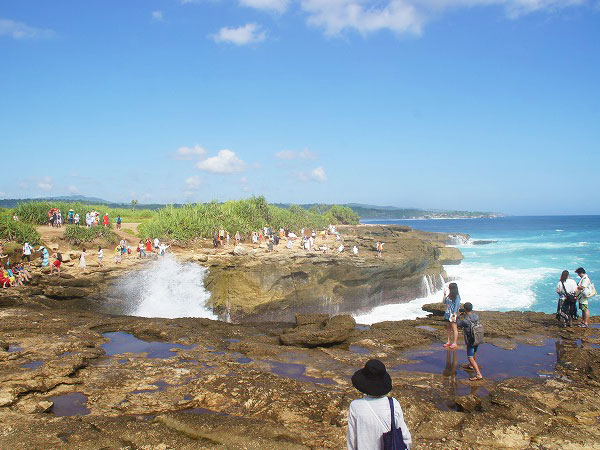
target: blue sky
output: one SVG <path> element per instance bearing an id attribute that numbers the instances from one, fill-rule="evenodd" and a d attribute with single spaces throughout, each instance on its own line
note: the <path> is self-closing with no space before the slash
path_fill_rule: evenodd
<path id="1" fill-rule="evenodd" d="M 596 0 L 142 0 L 89 2 L 58 0 L 0 0 L 0 144 L 4 165 L 0 186 L 0 197 L 17 198 L 76 193 L 114 201 L 171 202 L 226 200 L 261 194 L 276 202 L 362 203 L 429 208 L 493 210 L 514 214 L 600 213 L 598 174 L 600 164 L 600 3 Z"/>

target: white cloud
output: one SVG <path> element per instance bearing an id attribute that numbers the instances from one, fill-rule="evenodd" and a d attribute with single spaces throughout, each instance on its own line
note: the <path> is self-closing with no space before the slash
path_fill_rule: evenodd
<path id="1" fill-rule="evenodd" d="M 186 188 L 191 191 L 191 190 L 195 190 L 199 188 L 201 184 L 201 180 L 199 176 L 195 175 L 187 178 L 185 181 Z"/>
<path id="2" fill-rule="evenodd" d="M 590 4 L 590 0 L 384 0 L 301 0 L 301 7 L 308 15 L 307 21 L 309 25 L 324 29 L 325 33 L 332 36 L 338 35 L 347 30 L 353 30 L 365 34 L 382 30 L 387 30 L 400 34 L 404 33 L 418 35 L 422 33 L 424 25 L 437 16 L 449 10 L 464 8 L 495 6 L 504 7 L 505 13 L 511 19 L 517 18 L 523 15 L 539 11 L 552 12 L 565 8 Z"/>
<path id="3" fill-rule="evenodd" d="M 54 31 L 50 29 L 44 29 L 32 27 L 21 22 L 5 19 L 0 19 L 0 36 L 8 36 L 14 39 L 27 39 L 46 38 L 50 38 L 55 35 Z"/>
<path id="4" fill-rule="evenodd" d="M 67 189 L 68 193 L 73 194 L 79 194 L 80 192 L 78 188 L 74 185 L 69 185 Z"/>
<path id="5" fill-rule="evenodd" d="M 304 159 L 317 159 L 316 155 L 308 150 L 309 149 L 305 149 L 299 152 L 292 150 L 283 150 L 275 154 L 276 158 L 283 160 Z"/>
<path id="6" fill-rule="evenodd" d="M 289 6 L 289 0 L 238 0 L 241 5 L 257 9 L 277 12 L 280 13 L 284 12 Z"/>
<path id="7" fill-rule="evenodd" d="M 204 156 L 206 153 L 205 149 L 198 145 L 194 145 L 193 147 L 189 147 L 185 146 L 179 147 L 174 153 L 173 158 L 179 160 L 190 160 L 195 158 Z"/>
<path id="8" fill-rule="evenodd" d="M 299 180 L 304 181 L 315 181 L 321 183 L 327 181 L 327 176 L 323 167 L 320 166 L 308 172 L 297 172 L 296 175 Z"/>
<path id="9" fill-rule="evenodd" d="M 45 191 L 50 191 L 53 187 L 53 180 L 50 176 L 46 176 L 37 182 L 37 187 Z"/>
<path id="10" fill-rule="evenodd" d="M 151 13 L 152 18 L 157 21 L 162 21 L 164 17 L 163 12 L 159 10 L 156 10 Z"/>
<path id="11" fill-rule="evenodd" d="M 276 158 L 284 160 L 291 160 L 296 158 L 297 154 L 298 153 L 292 150 L 283 150 L 275 154 Z"/>
<path id="12" fill-rule="evenodd" d="M 210 36 L 216 43 L 229 43 L 240 46 L 255 43 L 259 43 L 265 40 L 266 36 L 266 32 L 262 31 L 260 26 L 254 23 L 250 23 L 236 28 L 232 27 L 224 27 L 219 30 L 219 32 Z"/>
<path id="13" fill-rule="evenodd" d="M 211 157 L 197 163 L 198 168 L 209 172 L 221 174 L 230 174 L 244 171 L 247 167 L 246 163 L 237 157 L 233 151 L 227 149 L 223 149 L 218 152 L 217 156 Z"/>

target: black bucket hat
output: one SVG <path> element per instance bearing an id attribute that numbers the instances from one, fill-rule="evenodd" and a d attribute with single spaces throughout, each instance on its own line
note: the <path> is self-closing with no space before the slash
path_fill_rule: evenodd
<path id="1" fill-rule="evenodd" d="M 353 386 L 359 391 L 368 395 L 379 397 L 388 394 L 392 389 L 392 383 L 390 375 L 387 373 L 384 363 L 376 359 L 370 359 L 365 365 L 365 367 L 355 372 L 351 379 Z"/>

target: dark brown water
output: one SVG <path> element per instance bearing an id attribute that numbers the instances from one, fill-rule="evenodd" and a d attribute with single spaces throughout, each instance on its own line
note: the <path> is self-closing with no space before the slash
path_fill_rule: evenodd
<path id="1" fill-rule="evenodd" d="M 90 410 L 86 406 L 87 398 L 84 394 L 77 392 L 66 394 L 49 398 L 54 404 L 51 409 L 52 413 L 57 416 L 69 416 L 86 415 L 90 414 Z"/>

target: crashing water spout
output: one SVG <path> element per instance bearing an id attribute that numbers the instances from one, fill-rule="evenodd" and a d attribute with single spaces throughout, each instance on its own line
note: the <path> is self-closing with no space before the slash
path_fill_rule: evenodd
<path id="1" fill-rule="evenodd" d="M 218 318 L 206 304 L 210 297 L 210 293 L 204 288 L 204 280 L 207 269 L 197 264 L 189 262 L 183 263 L 171 256 L 166 256 L 151 263 L 143 269 L 128 273 L 114 285 L 112 295 L 124 299 L 127 305 L 129 315 L 145 317 L 177 318 L 184 317 L 198 317 L 216 319 Z"/>

